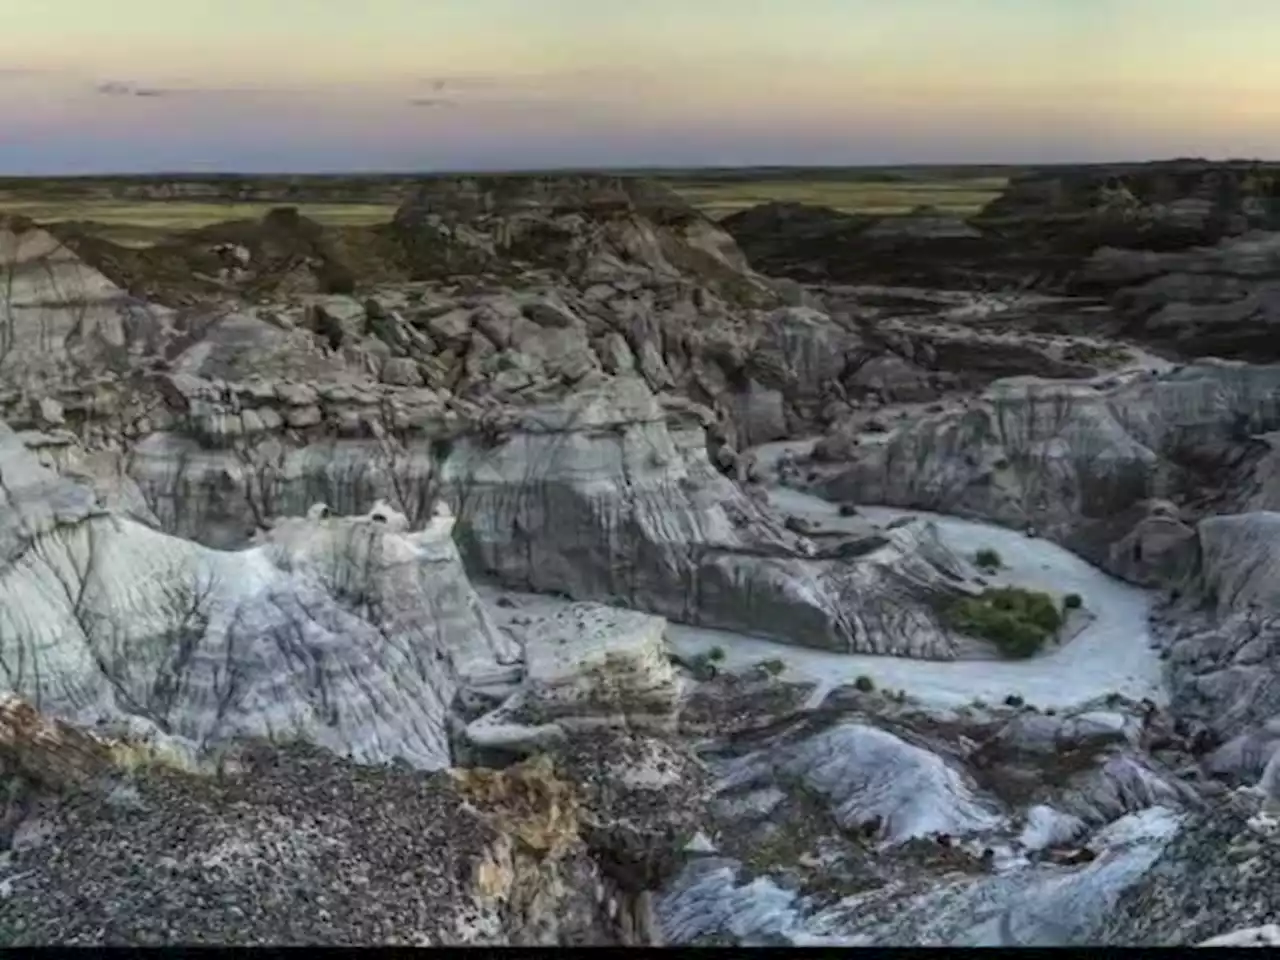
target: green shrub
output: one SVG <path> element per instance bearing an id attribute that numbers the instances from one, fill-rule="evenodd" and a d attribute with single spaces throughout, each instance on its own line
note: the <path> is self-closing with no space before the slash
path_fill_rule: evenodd
<path id="1" fill-rule="evenodd" d="M 854 682 L 854 687 L 859 691 L 868 693 L 875 691 L 875 684 L 872 678 L 866 675 L 859 675 Z"/>
<path id="2" fill-rule="evenodd" d="M 987 570 L 995 570 L 1000 569 L 1003 565 L 1001 556 L 997 551 L 991 548 L 984 548 L 977 551 L 974 556 L 975 564 L 980 568 Z"/>
<path id="3" fill-rule="evenodd" d="M 1019 694 L 1009 694 L 1004 701 L 1005 705 L 1016 708 L 1024 706 L 1026 701 Z"/>
<path id="4" fill-rule="evenodd" d="M 713 663 L 718 663 L 724 661 L 726 655 L 724 649 L 719 646 L 712 646 L 706 655 L 708 660 Z"/>
<path id="5" fill-rule="evenodd" d="M 786 671 L 785 663 L 780 659 L 776 658 L 772 658 L 759 662 L 756 666 L 759 671 L 768 676 L 775 677 Z"/>
<path id="6" fill-rule="evenodd" d="M 1062 627 L 1062 615 L 1049 594 L 1017 588 L 991 588 L 976 596 L 963 598 L 945 609 L 943 619 L 952 629 L 989 640 L 1008 658 L 1026 658 L 1034 655 L 1048 638 L 1054 635 Z"/>
<path id="7" fill-rule="evenodd" d="M 1078 594 L 1073 593 L 1066 595 L 1063 599 L 1063 606 L 1065 610 L 1071 610 L 1080 609 L 1083 605 L 1082 597 Z"/>
<path id="8" fill-rule="evenodd" d="M 434 461 L 437 465 L 448 459 L 454 448 L 454 442 L 452 438 L 448 437 L 437 437 L 431 441 L 430 448 L 431 454 Z"/>

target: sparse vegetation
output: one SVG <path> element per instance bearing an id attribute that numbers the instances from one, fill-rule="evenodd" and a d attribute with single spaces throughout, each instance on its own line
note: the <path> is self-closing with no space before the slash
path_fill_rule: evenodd
<path id="1" fill-rule="evenodd" d="M 985 571 L 994 571 L 1003 567 L 1003 562 L 999 553 L 994 548 L 982 548 L 977 551 L 974 556 L 974 564 Z"/>
<path id="2" fill-rule="evenodd" d="M 1009 587 L 988 589 L 980 595 L 961 599 L 944 610 L 943 619 L 952 629 L 988 640 L 995 644 L 1005 657 L 1018 659 L 1033 656 L 1062 626 L 1062 614 L 1048 593 Z"/>
<path id="3" fill-rule="evenodd" d="M 875 691 L 875 684 L 872 678 L 867 675 L 859 675 L 854 682 L 854 688 L 861 692 L 868 693 Z"/>
<path id="4" fill-rule="evenodd" d="M 1063 599 L 1063 608 L 1068 611 L 1082 608 L 1083 604 L 1082 597 L 1078 594 L 1073 593 L 1066 595 Z"/>
<path id="5" fill-rule="evenodd" d="M 1025 705 L 1025 700 L 1019 694 L 1009 694 L 1004 701 L 1005 705 L 1015 708 L 1019 708 Z"/>
<path id="6" fill-rule="evenodd" d="M 706 655 L 708 660 L 713 663 L 720 663 L 724 661 L 726 656 L 724 648 L 717 645 L 712 647 L 708 650 Z"/>

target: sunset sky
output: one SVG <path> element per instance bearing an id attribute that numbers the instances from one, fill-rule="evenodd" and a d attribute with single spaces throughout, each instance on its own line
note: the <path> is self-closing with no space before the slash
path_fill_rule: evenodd
<path id="1" fill-rule="evenodd" d="M 502 169 L 571 166 L 1040 162 L 1189 156 L 1280 156 L 1280 0 L 359 0 L 34 0 L 7 4 L 0 39 L 0 174 L 211 170 L 268 171 Z"/>

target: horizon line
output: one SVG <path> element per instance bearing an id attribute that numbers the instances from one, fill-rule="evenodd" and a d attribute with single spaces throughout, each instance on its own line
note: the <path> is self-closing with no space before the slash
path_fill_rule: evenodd
<path id="1" fill-rule="evenodd" d="M 1084 160 L 1055 160 L 1020 162 L 990 161 L 950 161 L 841 164 L 780 164 L 684 165 L 677 164 L 568 166 L 562 165 L 513 168 L 453 168 L 410 170 L 390 169 L 343 169 L 308 171 L 268 170 L 202 170 L 106 171 L 90 173 L 0 173 L 0 181 L 44 179 L 55 180 L 134 179 L 162 177 L 180 179 L 251 177 L 391 177 L 410 178 L 464 176 L 526 176 L 554 173 L 568 174 L 605 172 L 622 174 L 775 171 L 860 171 L 924 170 L 944 168 L 984 168 L 1015 169 L 1069 167 L 1095 167 L 1184 163 L 1247 164 L 1280 164 L 1280 158 L 1179 156 L 1138 159 Z"/>

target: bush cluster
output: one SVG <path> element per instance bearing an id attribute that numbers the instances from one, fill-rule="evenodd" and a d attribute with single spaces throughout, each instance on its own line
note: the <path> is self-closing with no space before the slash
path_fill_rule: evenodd
<path id="1" fill-rule="evenodd" d="M 991 640 L 1007 658 L 1027 658 L 1038 652 L 1046 640 L 1055 635 L 1062 625 L 1063 617 L 1052 597 L 1046 593 L 1010 587 L 990 588 L 980 595 L 961 599 L 945 610 L 944 621 L 954 630 Z"/>

